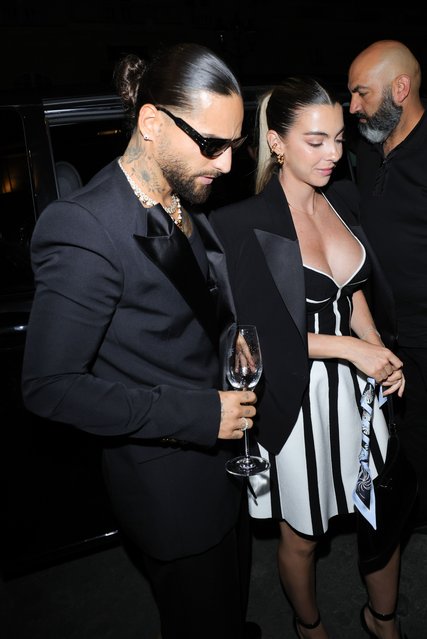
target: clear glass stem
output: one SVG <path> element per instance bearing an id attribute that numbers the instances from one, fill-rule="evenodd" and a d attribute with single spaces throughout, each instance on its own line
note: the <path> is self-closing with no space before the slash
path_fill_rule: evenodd
<path id="1" fill-rule="evenodd" d="M 245 457 L 249 458 L 249 440 L 247 430 L 247 428 L 244 432 L 244 451 Z"/>
<path id="2" fill-rule="evenodd" d="M 229 460 L 226 464 L 226 470 L 231 474 L 244 477 L 248 477 L 265 471 L 270 467 L 270 463 L 266 460 L 260 457 L 249 455 L 249 436 L 246 428 L 243 432 L 244 436 L 244 455 L 239 456 Z M 248 390 L 247 387 L 242 387 L 241 390 Z"/>
<path id="3" fill-rule="evenodd" d="M 246 458 L 249 458 L 249 440 L 247 431 L 247 427 L 244 431 L 244 454 Z M 243 386 L 242 391 L 244 391 L 248 390 L 247 386 Z"/>

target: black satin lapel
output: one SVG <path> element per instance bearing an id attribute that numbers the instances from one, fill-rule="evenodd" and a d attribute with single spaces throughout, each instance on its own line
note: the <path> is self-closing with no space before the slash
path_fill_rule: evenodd
<path id="1" fill-rule="evenodd" d="M 225 358 L 227 353 L 227 345 L 229 342 L 231 329 L 235 326 L 236 316 L 235 307 L 228 275 L 225 255 L 221 244 L 207 218 L 204 214 L 195 214 L 192 218 L 197 227 L 206 250 L 209 263 L 209 278 L 211 289 L 215 294 L 219 335 L 219 353 L 222 388 L 228 388 L 226 376 Z"/>
<path id="2" fill-rule="evenodd" d="M 269 269 L 280 294 L 300 333 L 305 341 L 307 332 L 306 323 L 305 296 L 303 292 L 305 288 L 304 275 L 299 246 L 296 241 L 258 229 L 254 230 L 263 252 Z"/>
<path id="3" fill-rule="evenodd" d="M 349 227 L 352 232 L 360 241 L 364 246 L 374 269 L 374 277 L 378 280 L 379 284 L 384 290 L 389 300 L 393 300 L 393 295 L 392 290 L 384 274 L 377 257 L 362 227 L 358 224 L 349 224 Z"/>
<path id="4" fill-rule="evenodd" d="M 215 304 L 209 290 L 209 284 L 205 279 L 188 241 L 160 205 L 147 210 L 147 237 L 134 234 L 134 236 L 143 252 L 168 278 L 179 292 L 193 311 L 196 317 L 209 336 L 215 348 L 217 349 L 219 337 Z"/>
<path id="5" fill-rule="evenodd" d="M 397 323 L 393 292 L 375 253 L 372 248 L 366 235 L 360 225 L 349 225 L 350 229 L 365 247 L 367 253 L 372 266 L 371 276 L 367 286 L 364 290 L 370 308 L 376 322 L 381 332 L 381 336 L 386 346 L 393 350 L 396 346 L 397 334 Z"/>
<path id="6" fill-rule="evenodd" d="M 198 213 L 192 218 L 198 229 L 207 253 L 209 264 L 209 278 L 211 291 L 216 293 L 218 308 L 218 320 L 220 324 L 220 330 L 234 321 L 235 315 L 235 308 L 230 284 L 227 269 L 225 255 L 221 244 L 206 216 Z"/>
<path id="7" fill-rule="evenodd" d="M 151 237 L 170 236 L 173 232 L 175 225 L 172 219 L 159 204 L 153 207 L 146 210 L 147 216 L 147 236 Z"/>

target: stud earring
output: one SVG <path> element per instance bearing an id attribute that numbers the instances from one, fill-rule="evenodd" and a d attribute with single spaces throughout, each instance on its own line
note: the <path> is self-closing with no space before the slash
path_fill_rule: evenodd
<path id="1" fill-rule="evenodd" d="M 145 141 L 149 141 L 150 139 L 146 133 L 143 134 L 143 138 Z"/>
<path id="2" fill-rule="evenodd" d="M 280 165 L 278 166 L 283 166 L 285 158 L 284 159 L 284 154 L 280 153 L 278 154 L 277 155 L 277 163 Z"/>

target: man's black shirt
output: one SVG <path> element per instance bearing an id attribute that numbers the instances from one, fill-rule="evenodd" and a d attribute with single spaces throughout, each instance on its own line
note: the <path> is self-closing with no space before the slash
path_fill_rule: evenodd
<path id="1" fill-rule="evenodd" d="M 360 140 L 357 151 L 357 180 L 361 195 L 361 223 L 375 251 L 392 288 L 395 300 L 398 326 L 398 341 L 401 346 L 427 347 L 427 116 L 425 112 L 419 122 L 407 137 L 384 158 L 381 145 L 374 145 Z"/>

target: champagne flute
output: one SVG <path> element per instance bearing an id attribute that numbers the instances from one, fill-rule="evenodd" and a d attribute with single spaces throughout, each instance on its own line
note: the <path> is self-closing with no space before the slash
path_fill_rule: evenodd
<path id="1" fill-rule="evenodd" d="M 226 373 L 230 385 L 236 390 L 253 390 L 259 381 L 263 369 L 261 352 L 257 330 L 254 325 L 238 325 L 232 336 L 231 342 L 227 352 Z M 230 474 L 248 477 L 264 471 L 270 467 L 270 463 L 262 457 L 253 456 L 249 454 L 248 430 L 244 429 L 244 455 L 233 458 L 226 463 L 226 469 Z"/>

